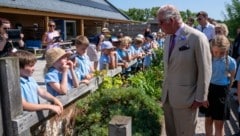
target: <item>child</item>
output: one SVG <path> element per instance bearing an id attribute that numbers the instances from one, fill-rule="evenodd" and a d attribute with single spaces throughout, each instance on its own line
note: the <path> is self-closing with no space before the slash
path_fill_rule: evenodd
<path id="1" fill-rule="evenodd" d="M 118 66 L 122 66 L 124 68 L 128 68 L 128 62 L 130 62 L 131 58 L 130 51 L 129 53 L 128 47 L 130 43 L 130 41 L 129 37 L 125 36 L 124 37 L 120 39 L 120 44 L 116 51 L 117 51 L 117 54 Z"/>
<path id="2" fill-rule="evenodd" d="M 116 68 L 116 53 L 113 49 L 115 48 L 110 41 L 104 41 L 101 46 L 102 48 L 102 54 L 99 61 L 100 61 L 100 70 L 106 69 L 110 68 L 108 69 L 112 69 Z M 107 68 L 105 67 L 108 66 Z"/>
<path id="3" fill-rule="evenodd" d="M 45 80 L 47 88 L 47 90 L 54 96 L 67 94 L 67 90 L 71 90 L 74 86 L 75 88 L 79 86 L 79 81 L 77 77 L 74 69 L 73 62 L 70 60 L 68 60 L 68 56 L 71 54 L 65 52 L 63 49 L 59 48 L 52 48 L 46 51 L 46 59 L 45 76 Z"/>
<path id="4" fill-rule="evenodd" d="M 76 52 L 76 64 L 77 62 L 76 70 L 78 77 L 81 81 L 81 82 L 88 83 L 89 81 L 93 76 L 94 69 L 90 60 L 86 53 L 86 51 L 89 45 L 89 41 L 88 41 L 87 37 L 83 36 L 77 36 L 75 40 Z"/>
<path id="5" fill-rule="evenodd" d="M 232 85 L 236 70 L 236 63 L 234 59 L 229 56 L 228 57 L 228 52 L 230 45 L 230 43 L 226 36 L 222 35 L 216 35 L 214 39 L 211 41 L 212 61 L 212 75 L 210 83 L 208 97 L 208 101 L 204 103 L 204 107 L 207 107 L 205 115 L 206 119 L 205 118 L 205 123 L 206 135 L 208 136 L 213 135 L 213 124 L 214 124 L 215 129 L 215 133 L 214 135 L 219 136 L 223 136 L 224 134 L 224 120 L 229 119 L 229 114 L 226 114 L 230 112 L 231 111 L 226 111 L 225 108 L 227 102 L 226 100 L 227 94 Z"/>
<path id="6" fill-rule="evenodd" d="M 133 49 L 133 54 L 132 58 L 135 59 L 137 59 L 137 63 L 132 66 L 133 67 L 133 71 L 141 70 L 142 68 L 142 63 L 143 63 L 142 61 L 144 57 L 145 54 L 142 48 L 143 43 L 144 41 L 144 37 L 142 36 L 141 38 L 141 35 L 137 35 L 134 40 L 134 45 L 133 43 L 132 47 L 134 50 Z"/>
<path id="7" fill-rule="evenodd" d="M 31 77 L 34 71 L 34 66 L 37 60 L 33 54 L 29 52 L 21 50 L 19 50 L 13 55 L 19 58 L 20 74 L 20 84 L 21 88 L 22 100 L 23 109 L 29 111 L 36 111 L 49 109 L 58 114 L 58 115 L 62 113 L 63 109 L 62 103 L 56 98 L 49 93 L 44 89 L 39 87 L 35 80 Z M 55 104 L 40 104 L 39 101 L 38 96 L 40 96 L 45 99 L 54 103 Z"/>
<path id="8" fill-rule="evenodd" d="M 142 47 L 145 52 L 146 55 L 145 56 L 143 62 L 143 69 L 150 67 L 151 63 L 153 58 L 152 59 L 153 55 L 153 36 L 150 34 L 145 36 L 146 40 L 143 46 L 144 47 Z"/>

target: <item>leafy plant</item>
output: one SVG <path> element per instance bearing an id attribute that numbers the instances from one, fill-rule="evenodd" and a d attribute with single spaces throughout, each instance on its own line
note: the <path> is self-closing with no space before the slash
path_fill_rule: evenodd
<path id="1" fill-rule="evenodd" d="M 128 86 L 133 86 L 131 87 L 137 88 L 144 93 L 157 100 L 159 100 L 161 97 L 161 91 L 163 80 L 163 50 L 161 49 L 157 49 L 159 50 L 155 50 L 155 59 L 154 59 L 151 67 L 141 72 L 139 72 L 127 79 L 128 83 Z"/>
<path id="2" fill-rule="evenodd" d="M 120 89 L 105 89 L 94 93 L 78 101 L 78 107 L 81 112 L 78 114 L 77 120 L 76 131 L 78 135 L 87 136 L 91 136 L 97 135 L 106 136 L 108 133 L 108 124 L 111 119 L 114 115 L 123 115 L 132 117 L 132 134 L 135 136 L 146 136 L 159 135 L 161 128 L 162 110 L 159 104 L 150 97 L 137 89 L 129 88 L 124 88 Z"/>
<path id="3" fill-rule="evenodd" d="M 103 80 L 102 84 L 101 84 L 99 89 L 101 90 L 104 89 L 119 88 L 123 85 L 123 83 L 121 75 L 120 74 L 114 77 L 107 76 L 103 76 Z"/>

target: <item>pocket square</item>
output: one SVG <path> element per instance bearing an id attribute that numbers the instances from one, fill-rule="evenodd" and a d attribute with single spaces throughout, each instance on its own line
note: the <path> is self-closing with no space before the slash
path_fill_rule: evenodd
<path id="1" fill-rule="evenodd" d="M 190 49 L 190 47 L 188 46 L 184 46 L 186 45 L 182 46 L 179 48 L 179 51 L 182 51 Z"/>

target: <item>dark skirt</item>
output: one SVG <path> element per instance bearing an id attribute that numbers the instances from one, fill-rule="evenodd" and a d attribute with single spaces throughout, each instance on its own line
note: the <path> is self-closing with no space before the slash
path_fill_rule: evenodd
<path id="1" fill-rule="evenodd" d="M 228 90 L 228 86 L 226 84 L 225 86 L 219 85 L 210 84 L 209 89 L 208 97 L 209 107 L 207 108 L 200 108 L 200 112 L 201 111 L 205 113 L 205 117 L 210 117 L 214 120 L 229 120 L 230 115 L 230 111 L 227 99 Z"/>

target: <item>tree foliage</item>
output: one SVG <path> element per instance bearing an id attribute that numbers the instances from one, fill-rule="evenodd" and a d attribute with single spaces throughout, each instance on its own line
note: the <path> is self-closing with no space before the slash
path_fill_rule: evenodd
<path id="1" fill-rule="evenodd" d="M 230 34 L 230 37 L 235 37 L 236 33 L 236 30 L 239 26 L 240 28 L 240 21 L 239 23 L 240 17 L 240 4 L 239 0 L 232 0 L 232 3 L 230 4 L 226 4 L 226 13 L 227 11 L 226 20 L 228 21 L 225 21 L 228 26 Z"/>
<path id="2" fill-rule="evenodd" d="M 133 20 L 136 21 L 140 21 L 144 22 L 151 18 L 156 18 L 157 14 L 156 14 L 159 8 L 160 7 L 154 7 L 150 8 L 141 9 L 135 8 L 131 8 L 126 11 L 122 10 L 120 10 Z M 196 13 L 194 13 L 187 9 L 186 11 L 180 11 L 180 13 L 184 21 L 188 20 L 186 19 L 190 17 L 195 17 Z"/>
<path id="3" fill-rule="evenodd" d="M 193 19 L 196 15 L 196 13 L 192 12 L 191 11 L 187 9 L 186 11 L 180 11 L 181 16 L 184 22 L 186 22 L 189 17 L 193 17 Z"/>
<path id="4" fill-rule="evenodd" d="M 124 13 L 129 16 L 132 20 L 139 21 L 144 21 L 142 22 L 146 21 L 150 18 L 154 18 L 156 17 L 156 13 L 159 8 L 160 7 L 152 7 L 151 9 L 149 8 L 141 9 L 135 8 L 131 8 L 126 11 L 120 10 Z"/>

